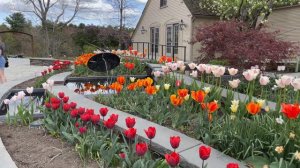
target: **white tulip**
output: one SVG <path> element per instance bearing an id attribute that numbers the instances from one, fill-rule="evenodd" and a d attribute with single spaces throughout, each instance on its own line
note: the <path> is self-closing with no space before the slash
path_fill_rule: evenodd
<path id="1" fill-rule="evenodd" d="M 34 89 L 33 87 L 27 87 L 26 90 L 28 94 L 32 94 Z"/>

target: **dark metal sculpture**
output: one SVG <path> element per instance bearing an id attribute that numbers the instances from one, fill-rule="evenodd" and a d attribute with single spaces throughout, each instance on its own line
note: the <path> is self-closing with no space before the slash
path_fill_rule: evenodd
<path id="1" fill-rule="evenodd" d="M 101 72 L 105 72 L 113 69 L 117 67 L 120 63 L 120 59 L 117 55 L 110 53 L 101 53 L 96 55 L 92 57 L 91 57 L 87 64 L 88 68 L 92 70 L 92 71 Z"/>

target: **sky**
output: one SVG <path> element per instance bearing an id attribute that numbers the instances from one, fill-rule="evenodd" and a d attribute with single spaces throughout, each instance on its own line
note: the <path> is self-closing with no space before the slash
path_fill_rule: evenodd
<path id="1" fill-rule="evenodd" d="M 72 22 L 74 24 L 78 24 L 80 23 L 107 26 L 106 25 L 118 25 L 118 14 L 116 13 L 117 9 L 114 7 L 113 0 L 81 0 L 80 5 L 80 9 L 76 17 Z M 5 18 L 15 12 L 21 12 L 25 15 L 26 19 L 30 20 L 35 25 L 39 25 L 40 23 L 39 19 L 32 13 L 33 9 L 30 5 L 27 5 L 23 2 L 26 0 L 0 0 L 0 24 L 5 23 L 6 25 Z M 125 22 L 126 26 L 131 27 L 135 27 L 147 1 L 148 0 L 127 0 L 129 8 L 125 12 L 126 18 Z M 74 0 L 57 0 L 59 1 L 68 4 L 67 8 L 65 15 L 61 18 L 66 21 L 72 15 L 74 8 Z M 61 12 L 62 3 L 57 3 L 50 12 L 49 15 L 50 20 L 55 20 L 55 19 L 60 10 Z M 52 0 L 49 2 L 55 2 L 56 0 Z"/>

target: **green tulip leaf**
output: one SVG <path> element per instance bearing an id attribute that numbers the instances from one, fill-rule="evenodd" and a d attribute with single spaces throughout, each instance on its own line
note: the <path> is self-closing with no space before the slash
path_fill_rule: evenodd
<path id="1" fill-rule="evenodd" d="M 260 156 L 252 156 L 250 157 L 244 160 L 246 161 L 243 162 L 247 162 L 246 163 L 254 168 L 263 168 L 264 165 L 269 165 L 269 163 L 268 159 L 265 158 Z"/>

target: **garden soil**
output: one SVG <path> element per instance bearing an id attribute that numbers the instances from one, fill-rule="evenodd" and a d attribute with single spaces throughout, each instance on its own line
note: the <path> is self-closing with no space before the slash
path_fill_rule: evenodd
<path id="1" fill-rule="evenodd" d="M 79 156 L 75 150 L 74 146 L 70 145 L 65 142 L 48 135 L 41 129 L 35 128 L 8 126 L 6 124 L 0 123 L 0 136 L 7 150 L 16 164 L 18 168 L 84 168 L 83 164 L 80 159 Z M 100 166 L 95 162 L 87 163 L 86 168 L 96 168 Z"/>

